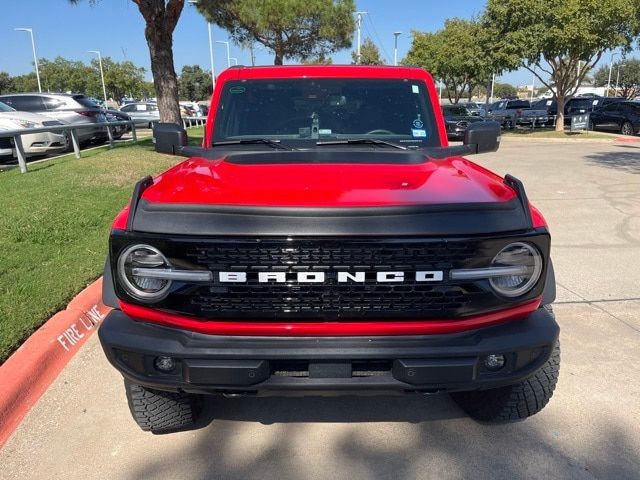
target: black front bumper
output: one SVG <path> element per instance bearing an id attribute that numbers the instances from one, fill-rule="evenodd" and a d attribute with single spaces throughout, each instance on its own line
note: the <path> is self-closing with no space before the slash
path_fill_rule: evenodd
<path id="1" fill-rule="evenodd" d="M 99 335 L 102 346 L 110 362 L 127 378 L 146 387 L 167 390 L 179 390 L 196 393 L 255 393 L 272 390 L 283 391 L 360 391 L 365 390 L 438 392 L 493 388 L 516 383 L 530 376 L 548 360 L 559 334 L 559 328 L 552 315 L 543 307 L 524 319 L 462 333 L 439 335 L 368 337 L 238 337 L 207 335 L 135 321 L 118 310 L 111 311 L 100 327 Z M 500 371 L 490 371 L 484 365 L 484 358 L 490 354 L 503 354 L 507 360 Z M 154 367 L 154 362 L 157 356 L 168 356 L 174 358 L 175 368 L 165 374 Z"/>

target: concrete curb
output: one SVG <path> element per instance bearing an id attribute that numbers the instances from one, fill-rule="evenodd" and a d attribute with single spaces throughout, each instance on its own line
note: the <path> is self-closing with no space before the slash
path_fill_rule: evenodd
<path id="1" fill-rule="evenodd" d="M 101 303 L 102 277 L 82 291 L 71 301 L 65 310 L 58 312 L 33 334 L 26 341 L 0 368 L 0 448 L 3 446 L 24 417 L 75 354 L 97 328 L 110 309 Z"/>

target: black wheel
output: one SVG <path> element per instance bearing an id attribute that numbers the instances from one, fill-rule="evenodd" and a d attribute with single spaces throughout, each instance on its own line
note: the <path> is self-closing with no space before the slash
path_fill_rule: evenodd
<path id="1" fill-rule="evenodd" d="M 588 126 L 588 130 L 590 131 L 594 131 L 595 130 L 595 126 L 592 120 L 589 120 Z"/>
<path id="2" fill-rule="evenodd" d="M 532 376 L 520 383 L 495 389 L 452 393 L 450 397 L 470 416 L 478 420 L 492 422 L 507 422 L 527 418 L 541 411 L 549 401 L 553 394 L 559 376 L 560 360 L 560 346 L 558 341 L 554 347 L 552 354 L 548 361 Z"/>
<path id="3" fill-rule="evenodd" d="M 513 121 L 509 120 L 505 123 L 505 129 L 509 130 L 513 130 L 514 129 L 514 125 Z"/>
<path id="4" fill-rule="evenodd" d="M 142 430 L 158 433 L 182 430 L 192 426 L 197 418 L 200 408 L 200 396 L 184 393 L 153 390 L 131 382 L 125 379 L 125 387 L 129 408 L 134 419 Z"/>
<path id="5" fill-rule="evenodd" d="M 630 122 L 626 122 L 621 126 L 621 131 L 622 135 L 628 135 L 630 136 L 635 134 L 633 126 Z"/>

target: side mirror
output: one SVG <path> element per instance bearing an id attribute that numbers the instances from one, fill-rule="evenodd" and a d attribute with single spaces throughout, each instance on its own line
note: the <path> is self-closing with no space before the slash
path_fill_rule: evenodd
<path id="1" fill-rule="evenodd" d="M 187 131 L 180 125 L 173 123 L 153 123 L 153 140 L 156 152 L 175 155 L 180 154 L 180 148 L 187 145 L 188 141 Z"/>
<path id="2" fill-rule="evenodd" d="M 497 151 L 500 144 L 501 134 L 500 123 L 493 121 L 481 121 L 481 122 L 470 123 L 464 135 L 463 145 L 473 148 L 471 153 L 477 154 Z"/>

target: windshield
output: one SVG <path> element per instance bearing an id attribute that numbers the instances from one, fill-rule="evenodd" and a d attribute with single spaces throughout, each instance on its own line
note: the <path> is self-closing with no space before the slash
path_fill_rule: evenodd
<path id="1" fill-rule="evenodd" d="M 443 112 L 445 116 L 465 116 L 469 114 L 466 108 L 461 106 L 443 106 Z"/>
<path id="2" fill-rule="evenodd" d="M 81 105 L 85 107 L 91 108 L 95 108 L 100 107 L 89 97 L 87 97 L 83 95 L 76 95 L 72 98 L 76 101 Z"/>
<path id="3" fill-rule="evenodd" d="M 212 142 L 261 138 L 281 141 L 293 146 L 308 147 L 315 146 L 315 142 L 335 139 L 356 139 L 365 138 L 378 139 L 418 146 L 440 146 L 432 109 L 427 97 L 426 86 L 422 81 L 399 79 L 302 79 L 268 79 L 225 82 L 216 115 Z"/>
<path id="4" fill-rule="evenodd" d="M 12 112 L 16 110 L 9 106 L 4 103 L 0 102 L 0 112 Z"/>

